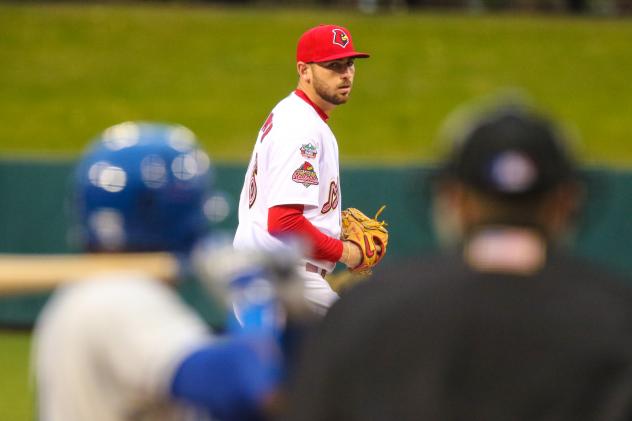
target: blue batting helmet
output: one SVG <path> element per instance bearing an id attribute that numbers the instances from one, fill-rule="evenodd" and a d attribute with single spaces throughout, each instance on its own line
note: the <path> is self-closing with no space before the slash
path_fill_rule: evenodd
<path id="1" fill-rule="evenodd" d="M 78 227 L 78 236 L 81 246 L 88 251 L 163 251 L 186 252 L 208 231 L 210 223 L 204 213 L 204 205 L 211 192 L 211 167 L 208 155 L 199 148 L 194 134 L 186 126 L 137 122 L 125 122 L 106 129 L 98 138 L 93 141 L 81 158 L 74 176 L 74 209 Z"/>

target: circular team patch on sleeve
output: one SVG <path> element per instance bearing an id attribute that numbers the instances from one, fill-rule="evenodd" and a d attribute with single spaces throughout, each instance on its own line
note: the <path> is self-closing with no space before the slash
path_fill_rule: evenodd
<path id="1" fill-rule="evenodd" d="M 317 154 L 317 149 L 313 144 L 309 143 L 307 144 L 303 144 L 300 149 L 301 156 L 307 159 L 312 159 L 316 158 Z"/>

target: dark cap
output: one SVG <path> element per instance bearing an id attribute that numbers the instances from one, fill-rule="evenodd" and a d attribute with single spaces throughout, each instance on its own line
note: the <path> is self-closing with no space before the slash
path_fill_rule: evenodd
<path id="1" fill-rule="evenodd" d="M 550 190 L 563 182 L 572 180 L 575 176 L 575 164 L 560 133 L 550 120 L 525 108 L 513 105 L 505 106 L 498 108 L 478 119 L 458 138 L 454 139 L 454 145 L 444 168 L 444 176 L 456 179 L 484 193 L 505 198 L 524 198 L 537 196 Z"/>

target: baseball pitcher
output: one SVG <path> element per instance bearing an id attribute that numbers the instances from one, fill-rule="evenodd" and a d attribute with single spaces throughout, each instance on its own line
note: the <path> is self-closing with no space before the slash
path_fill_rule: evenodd
<path id="1" fill-rule="evenodd" d="M 234 240 L 234 248 L 271 250 L 281 247 L 285 239 L 299 237 L 306 246 L 305 257 L 301 267 L 305 276 L 305 297 L 319 312 L 324 312 L 338 297 L 325 279 L 325 275 L 332 272 L 338 260 L 354 270 L 365 271 L 378 262 L 386 252 L 387 234 L 382 223 L 379 229 L 365 235 L 364 229 L 356 229 L 353 234 L 344 235 L 341 225 L 341 192 L 339 170 L 339 156 L 337 140 L 327 123 L 330 113 L 336 106 L 346 103 L 350 97 L 355 75 L 355 59 L 370 56 L 355 50 L 350 32 L 346 28 L 335 25 L 320 25 L 305 32 L 298 41 L 296 60 L 299 79 L 297 89 L 275 106 L 260 129 L 245 177 L 239 205 L 239 223 Z M 356 228 L 365 226 L 354 220 L 349 224 Z"/>

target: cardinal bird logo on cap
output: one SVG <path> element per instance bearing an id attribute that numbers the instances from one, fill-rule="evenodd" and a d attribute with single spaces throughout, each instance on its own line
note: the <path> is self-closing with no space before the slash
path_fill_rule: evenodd
<path id="1" fill-rule="evenodd" d="M 349 38 L 347 34 L 342 30 L 338 28 L 334 28 L 336 29 L 332 29 L 333 35 L 333 44 L 340 45 L 343 49 L 347 46 L 349 42 Z"/>

